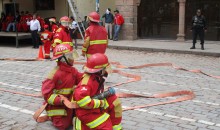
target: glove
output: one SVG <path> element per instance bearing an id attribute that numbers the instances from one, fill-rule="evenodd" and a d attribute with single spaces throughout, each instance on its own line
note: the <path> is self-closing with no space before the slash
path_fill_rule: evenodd
<path id="1" fill-rule="evenodd" d="M 106 109 L 110 106 L 109 105 L 106 99 L 102 100 L 99 101 L 101 101 L 100 108 Z"/>

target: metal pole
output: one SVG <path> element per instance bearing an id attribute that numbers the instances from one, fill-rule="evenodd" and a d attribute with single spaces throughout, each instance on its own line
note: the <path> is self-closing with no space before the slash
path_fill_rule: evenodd
<path id="1" fill-rule="evenodd" d="M 74 17 L 76 22 L 77 22 L 77 26 L 80 32 L 82 38 L 84 41 L 84 37 L 82 33 L 81 29 L 79 25 L 79 22 L 78 22 L 75 10 L 74 11 L 73 6 L 70 0 L 68 0 L 69 5 Z"/>
<path id="2" fill-rule="evenodd" d="M 96 12 L 99 13 L 99 0 L 96 0 Z"/>
<path id="3" fill-rule="evenodd" d="M 17 22 L 16 15 L 16 0 L 14 0 L 14 9 L 15 19 L 15 23 L 16 37 L 16 48 L 18 48 L 18 32 L 16 26 Z"/>

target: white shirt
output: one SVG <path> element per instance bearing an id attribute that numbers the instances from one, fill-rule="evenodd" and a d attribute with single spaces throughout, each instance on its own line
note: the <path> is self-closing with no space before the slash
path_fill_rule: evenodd
<path id="1" fill-rule="evenodd" d="M 27 24 L 28 25 L 30 25 L 30 29 L 31 31 L 38 30 L 39 33 L 41 29 L 41 27 L 39 22 L 36 18 L 35 20 L 28 21 Z"/>
<path id="2" fill-rule="evenodd" d="M 75 21 L 74 20 L 70 26 L 70 29 L 76 29 L 77 27 L 77 22 Z"/>

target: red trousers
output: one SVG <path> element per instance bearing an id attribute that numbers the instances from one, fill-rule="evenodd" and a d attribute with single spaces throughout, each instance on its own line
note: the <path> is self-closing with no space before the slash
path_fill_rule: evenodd
<path id="1" fill-rule="evenodd" d="M 28 25 L 25 23 L 18 23 L 17 28 L 18 32 L 27 32 L 28 30 Z"/>
<path id="2" fill-rule="evenodd" d="M 73 110 L 71 109 L 66 110 L 67 112 L 67 116 L 55 116 L 51 117 L 52 122 L 54 126 L 60 130 L 65 130 L 69 127 L 72 126 L 73 112 Z"/>
<path id="3" fill-rule="evenodd" d="M 122 112 L 121 103 L 119 99 L 118 99 L 116 95 L 110 96 L 112 97 L 107 98 L 107 103 L 108 101 L 109 107 L 105 110 L 104 110 L 100 113 L 91 113 L 87 115 L 85 115 L 81 117 L 77 117 L 81 122 L 81 126 L 82 130 L 92 130 L 85 124 L 87 124 L 93 121 L 99 117 L 103 115 L 103 113 L 108 113 L 110 116 L 107 120 L 98 126 L 92 129 L 93 130 L 113 130 L 113 127 L 120 124 L 122 119 Z"/>
<path id="4" fill-rule="evenodd" d="M 44 52 L 45 56 L 43 57 L 47 58 L 50 58 L 50 53 L 51 41 L 45 40 L 43 41 L 44 45 Z"/>
<path id="5" fill-rule="evenodd" d="M 3 22 L 2 25 L 1 31 L 6 31 L 8 24 L 9 23 Z"/>

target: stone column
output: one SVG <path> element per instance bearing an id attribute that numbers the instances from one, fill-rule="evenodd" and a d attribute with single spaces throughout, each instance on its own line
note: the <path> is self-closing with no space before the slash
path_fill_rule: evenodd
<path id="1" fill-rule="evenodd" d="M 125 22 L 122 27 L 119 34 L 119 38 L 122 39 L 129 40 L 133 40 L 137 39 L 137 5 L 138 1 L 141 1 L 139 0 L 116 0 L 116 7 L 119 11 L 121 15 L 122 14 L 124 18 Z"/>
<path id="2" fill-rule="evenodd" d="M 177 35 L 177 39 L 175 40 L 182 42 L 186 41 L 185 40 L 185 6 L 186 0 L 178 0 L 179 4 L 179 33 Z"/>

